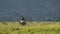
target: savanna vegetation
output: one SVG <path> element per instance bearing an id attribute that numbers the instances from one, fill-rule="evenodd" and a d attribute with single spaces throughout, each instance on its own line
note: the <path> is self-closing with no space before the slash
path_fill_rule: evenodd
<path id="1" fill-rule="evenodd" d="M 20 22 L 3 22 L 5 23 L 1 22 L 0 23 L 0 34 L 60 34 L 60 22 L 38 22 L 34 21 L 32 22 L 27 22 L 27 24 L 26 25 L 22 25 L 18 23 Z"/>

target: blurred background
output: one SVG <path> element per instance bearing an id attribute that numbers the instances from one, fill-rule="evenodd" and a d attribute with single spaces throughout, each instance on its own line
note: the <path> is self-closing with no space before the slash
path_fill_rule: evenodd
<path id="1" fill-rule="evenodd" d="M 19 21 L 22 15 L 26 20 L 33 21 L 60 21 L 60 0 L 0 0 L 0 21 Z"/>

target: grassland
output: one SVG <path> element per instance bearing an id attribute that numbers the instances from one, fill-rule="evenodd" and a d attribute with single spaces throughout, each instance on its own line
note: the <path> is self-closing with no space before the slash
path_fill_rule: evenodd
<path id="1" fill-rule="evenodd" d="M 24 25 L 19 24 L 19 22 L 8 22 L 4 23 L 0 22 L 0 34 L 60 34 L 60 22 L 37 22 L 33 21 L 35 22 L 27 22 L 27 24 L 23 26 Z"/>

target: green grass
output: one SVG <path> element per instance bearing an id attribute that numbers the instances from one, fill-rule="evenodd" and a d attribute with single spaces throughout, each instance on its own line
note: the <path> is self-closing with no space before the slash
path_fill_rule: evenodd
<path id="1" fill-rule="evenodd" d="M 13 22 L 15 23 L 11 22 L 6 22 L 6 24 L 2 24 L 4 23 L 0 22 L 0 34 L 60 34 L 60 22 L 38 22 L 32 21 L 34 22 L 27 22 L 27 24 L 23 26 L 18 23 L 20 22 Z"/>

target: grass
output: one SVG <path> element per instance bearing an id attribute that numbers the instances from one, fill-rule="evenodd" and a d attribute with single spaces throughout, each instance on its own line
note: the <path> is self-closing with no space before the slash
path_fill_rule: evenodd
<path id="1" fill-rule="evenodd" d="M 20 22 L 13 22 L 15 23 L 11 22 L 6 22 L 6 24 L 2 24 L 4 23 L 0 22 L 0 34 L 60 34 L 60 22 L 38 22 L 32 21 L 34 22 L 27 22 L 27 24 L 23 26 L 18 23 Z"/>

